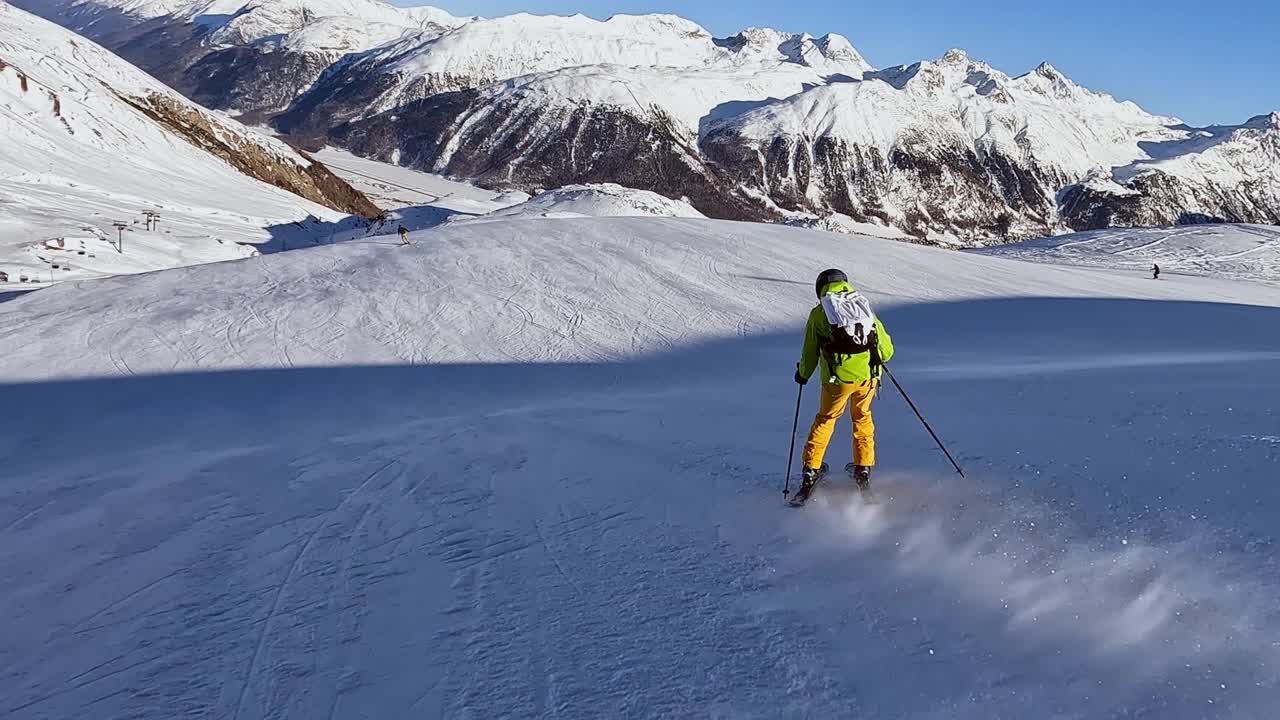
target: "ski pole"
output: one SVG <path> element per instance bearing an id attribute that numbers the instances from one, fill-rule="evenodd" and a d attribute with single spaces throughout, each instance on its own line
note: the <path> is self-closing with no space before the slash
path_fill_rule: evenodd
<path id="1" fill-rule="evenodd" d="M 902 386 L 896 379 L 890 370 L 887 364 L 880 365 L 886 374 L 888 374 L 891 380 L 921 422 L 962 478 L 966 478 L 963 471 L 934 431 L 905 391 Z"/>
<path id="2" fill-rule="evenodd" d="M 801 401 L 803 390 L 803 385 L 799 385 L 798 389 L 794 420 L 793 421 L 793 430 L 791 436 L 791 443 L 788 457 L 788 461 L 785 484 L 783 492 L 784 498 L 789 495 L 789 485 L 790 477 L 794 455 L 794 451 L 798 428 L 798 423 L 801 405 Z"/>

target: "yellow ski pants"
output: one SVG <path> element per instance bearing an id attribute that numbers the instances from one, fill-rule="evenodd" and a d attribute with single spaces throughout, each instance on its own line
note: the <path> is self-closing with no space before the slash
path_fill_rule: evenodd
<path id="1" fill-rule="evenodd" d="M 803 450 L 803 467 L 816 468 L 821 465 L 838 420 L 848 406 L 853 426 L 853 461 L 855 465 L 875 466 L 874 425 L 871 410 L 872 401 L 876 393 L 877 380 L 856 384 L 823 384 L 821 390 L 820 405 Z"/>

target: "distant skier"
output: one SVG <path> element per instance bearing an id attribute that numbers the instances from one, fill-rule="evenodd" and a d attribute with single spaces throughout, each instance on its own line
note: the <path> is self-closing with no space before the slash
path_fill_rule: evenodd
<path id="1" fill-rule="evenodd" d="M 825 472 L 824 456 L 838 419 L 849 408 L 853 426 L 853 461 L 845 468 L 861 490 L 869 490 L 871 469 L 875 464 L 874 426 L 871 407 L 879 382 L 880 365 L 892 358 L 895 351 L 890 335 L 872 311 L 869 302 L 851 286 L 845 273 L 837 269 L 828 269 L 819 274 L 815 286 L 820 303 L 809 313 L 801 357 L 794 381 L 804 386 L 816 370 L 821 371 L 822 385 L 819 408 L 803 450 L 803 473 L 801 486 L 792 502 L 799 505 L 805 502 Z"/>
<path id="2" fill-rule="evenodd" d="M 1160 275 L 1160 268 L 1158 264 L 1153 263 L 1153 270 L 1152 268 L 1153 275 L 1153 279 L 1158 280 Z"/>
<path id="3" fill-rule="evenodd" d="M 403 245 L 407 245 L 411 244 L 409 238 L 409 233 L 408 229 L 404 225 L 399 225 L 398 232 Z"/>

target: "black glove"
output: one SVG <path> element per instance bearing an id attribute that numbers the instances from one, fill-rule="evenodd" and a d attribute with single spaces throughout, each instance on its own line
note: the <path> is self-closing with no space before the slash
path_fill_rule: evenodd
<path id="1" fill-rule="evenodd" d="M 808 379 L 802 375 L 797 368 L 794 378 L 795 382 L 800 385 L 803 386 L 807 385 Z"/>

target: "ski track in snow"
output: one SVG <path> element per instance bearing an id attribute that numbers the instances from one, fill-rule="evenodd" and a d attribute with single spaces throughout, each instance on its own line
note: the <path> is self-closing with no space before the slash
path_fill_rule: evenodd
<path id="1" fill-rule="evenodd" d="M 0 305 L 9 350 L 0 357 L 0 431 L 0 715 L 17 718 L 214 716 L 219 717 L 1047 717 L 1269 718 L 1280 688 L 1280 611 L 1274 527 L 1280 422 L 1269 402 L 1280 389 L 1280 300 L 1268 285 L 1193 276 L 1160 283 L 1101 270 L 1057 267 L 786 228 L 686 220 L 614 219 L 467 224 L 414 235 L 414 247 L 348 244 L 44 290 Z M 863 506 L 842 478 L 830 479 L 804 511 L 784 509 L 779 492 L 796 386 L 789 381 L 817 267 L 845 266 L 875 301 L 899 347 L 896 372 L 971 475 L 960 481 L 891 388 L 877 401 L 883 505 Z M 1185 327 L 1213 328 L 1212 346 L 1188 352 Z M 827 456 L 834 468 L 849 460 L 846 421 Z M 803 425 L 815 407 L 813 386 L 804 393 Z"/>

